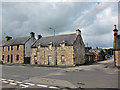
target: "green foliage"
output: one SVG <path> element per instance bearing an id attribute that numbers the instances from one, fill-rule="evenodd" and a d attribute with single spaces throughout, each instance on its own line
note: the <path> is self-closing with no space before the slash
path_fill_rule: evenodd
<path id="1" fill-rule="evenodd" d="M 108 49 L 108 53 L 109 55 L 113 55 L 113 49 Z"/>
<path id="2" fill-rule="evenodd" d="M 103 50 L 102 48 L 99 53 L 98 54 L 98 55 L 103 57 L 105 60 L 105 56 L 106 54 Z"/>

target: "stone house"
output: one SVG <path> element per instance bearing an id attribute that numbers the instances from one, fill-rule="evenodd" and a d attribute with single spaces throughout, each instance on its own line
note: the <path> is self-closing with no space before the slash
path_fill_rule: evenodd
<path id="1" fill-rule="evenodd" d="M 2 60 L 2 44 L 3 44 L 7 41 L 3 40 L 0 42 L 0 63 Z"/>
<path id="2" fill-rule="evenodd" d="M 76 33 L 70 34 L 59 35 L 53 36 L 43 37 L 39 35 L 39 39 L 37 40 L 36 41 L 32 46 L 31 51 L 31 64 L 37 64 L 46 65 L 50 65 L 67 66 L 74 66 L 80 64 L 84 64 L 85 62 L 85 58 L 84 60 L 85 54 L 85 48 L 84 43 L 81 36 L 81 32 L 78 28 L 76 31 Z"/>
<path id="3" fill-rule="evenodd" d="M 93 63 L 95 61 L 95 57 L 97 57 L 93 54 L 94 53 L 89 51 L 93 48 L 91 47 L 85 47 L 85 60 L 86 64 Z"/>
<path id="4" fill-rule="evenodd" d="M 116 25 L 114 25 L 114 31 L 113 29 L 114 33 L 114 46 L 113 44 L 114 48 L 114 65 L 118 67 L 120 67 L 120 35 L 118 35 L 118 30 L 116 29 Z"/>
<path id="5" fill-rule="evenodd" d="M 0 53 L 1 51 L 0 60 L 4 62 L 2 63 L 7 63 L 20 64 L 24 63 L 26 64 L 30 64 L 31 49 L 31 46 L 36 39 L 35 40 L 34 32 L 32 32 L 31 31 L 30 36 L 23 37 L 19 37 L 11 39 L 13 38 L 9 36 L 6 36 L 6 40 L 3 42 L 5 43 L 1 42 L 2 43 L 0 47 Z"/>

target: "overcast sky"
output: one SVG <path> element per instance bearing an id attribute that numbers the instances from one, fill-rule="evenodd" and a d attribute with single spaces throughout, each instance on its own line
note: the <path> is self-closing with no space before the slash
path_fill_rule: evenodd
<path id="1" fill-rule="evenodd" d="M 83 39 L 85 44 L 88 44 L 93 47 L 99 46 L 97 47 L 112 47 L 113 45 L 113 32 L 114 24 L 117 24 L 118 26 L 118 3 L 116 2 L 102 2 L 98 3 L 94 2 L 49 2 L 39 2 L 41 3 L 35 2 L 20 2 L 22 3 L 16 2 L 5 2 L 3 3 L 2 4 L 2 34 L 3 38 L 7 35 L 14 37 L 28 36 L 31 31 L 35 32 L 36 35 L 40 34 L 43 36 L 53 35 L 53 31 L 48 28 L 50 27 L 55 28 L 56 32 L 56 36 L 58 34 L 64 34 L 75 33 L 77 28 L 79 28 L 81 30 Z"/>

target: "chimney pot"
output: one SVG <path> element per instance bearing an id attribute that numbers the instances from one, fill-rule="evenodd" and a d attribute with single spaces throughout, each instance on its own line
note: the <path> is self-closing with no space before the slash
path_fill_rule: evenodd
<path id="1" fill-rule="evenodd" d="M 6 38 L 6 42 L 7 41 L 13 38 L 9 36 L 4 37 Z"/>
<path id="2" fill-rule="evenodd" d="M 79 29 L 76 30 L 76 35 L 81 35 L 81 30 Z"/>
<path id="3" fill-rule="evenodd" d="M 114 25 L 114 31 L 113 29 L 114 33 L 114 36 L 117 36 L 118 34 L 118 30 L 116 29 L 116 25 Z"/>
<path id="4" fill-rule="evenodd" d="M 31 38 L 35 36 L 35 33 L 33 32 L 30 33 Z"/>
<path id="5" fill-rule="evenodd" d="M 38 35 L 38 39 L 40 39 L 42 36 L 43 35 Z"/>
<path id="6" fill-rule="evenodd" d="M 114 29 L 116 29 L 116 25 L 114 25 Z"/>

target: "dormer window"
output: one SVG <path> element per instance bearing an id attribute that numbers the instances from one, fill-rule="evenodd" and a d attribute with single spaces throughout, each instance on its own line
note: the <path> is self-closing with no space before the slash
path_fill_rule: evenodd
<path id="1" fill-rule="evenodd" d="M 48 49 L 52 50 L 52 47 L 53 43 L 51 41 L 48 45 Z"/>
<path id="2" fill-rule="evenodd" d="M 64 50 L 65 45 L 65 41 L 62 41 L 60 45 L 62 50 Z"/>
<path id="3" fill-rule="evenodd" d="M 38 48 L 42 47 L 41 46 L 41 43 L 39 43 Z"/>
<path id="4" fill-rule="evenodd" d="M 37 52 L 39 52 L 41 47 L 41 43 L 39 43 L 37 50 Z"/>

